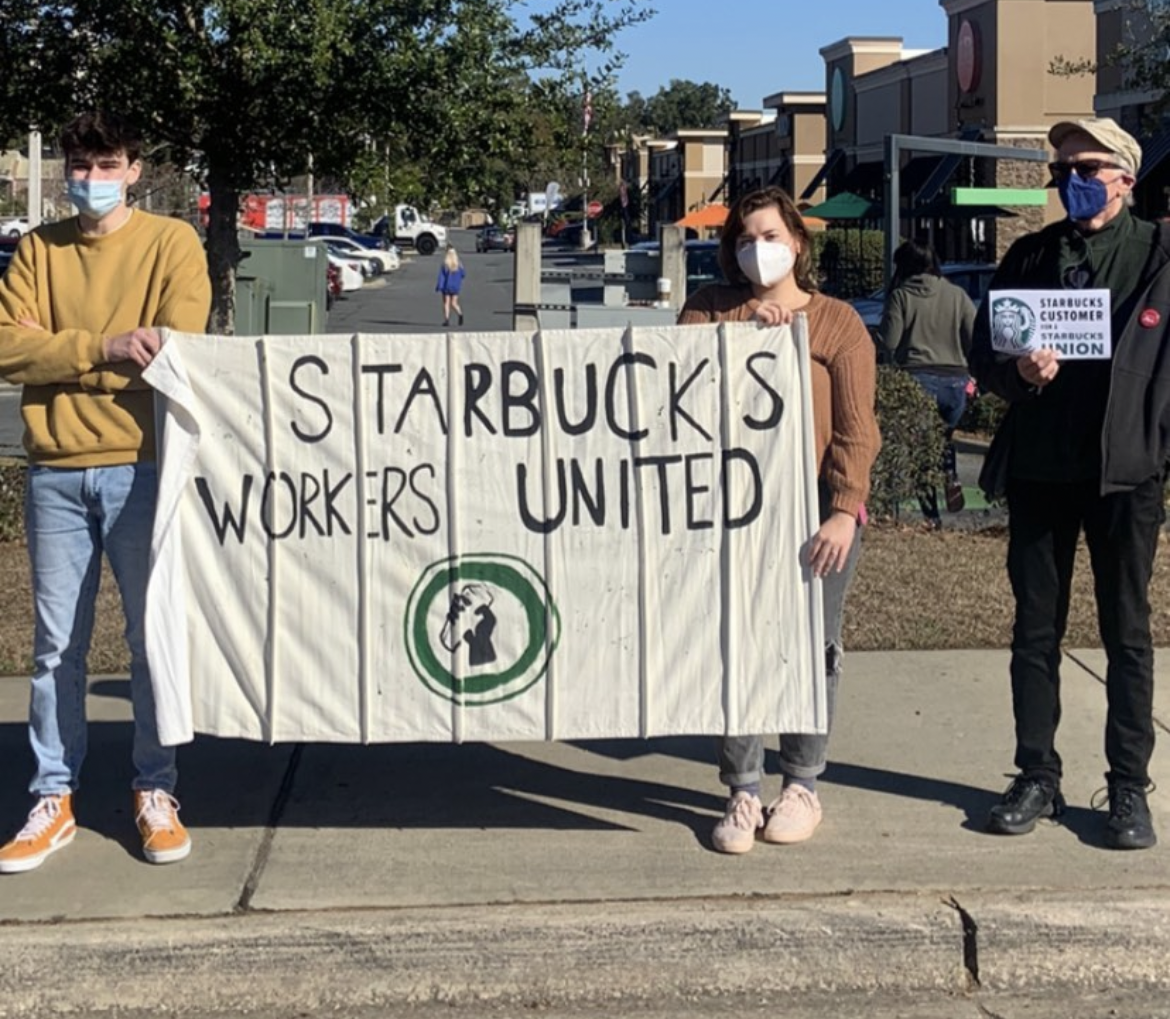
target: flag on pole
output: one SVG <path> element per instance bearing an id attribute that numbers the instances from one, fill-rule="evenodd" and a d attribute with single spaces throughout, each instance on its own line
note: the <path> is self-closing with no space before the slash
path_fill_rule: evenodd
<path id="1" fill-rule="evenodd" d="M 592 103 L 591 90 L 586 86 L 583 101 L 583 134 L 588 134 L 592 118 Z"/>

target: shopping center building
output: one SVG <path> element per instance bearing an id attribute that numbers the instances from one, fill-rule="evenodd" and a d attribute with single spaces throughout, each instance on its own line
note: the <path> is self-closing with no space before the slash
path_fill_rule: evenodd
<path id="1" fill-rule="evenodd" d="M 1129 76 L 1112 59 L 1118 45 L 1148 38 L 1148 17 L 1129 0 L 939 0 L 936 16 L 947 20 L 947 46 L 927 51 L 907 50 L 901 38 L 848 36 L 823 46 L 824 92 L 779 91 L 763 99 L 761 110 L 735 110 L 720 129 L 706 131 L 698 145 L 693 131 L 662 139 L 643 139 L 613 152 L 615 173 L 644 196 L 644 227 L 650 232 L 709 202 L 733 200 L 742 191 L 772 183 L 785 188 L 806 208 L 847 192 L 869 200 L 869 214 L 849 225 L 881 228 L 889 174 L 887 137 L 899 135 L 899 234 L 929 234 L 945 258 L 997 260 L 1013 239 L 1063 214 L 1055 195 L 1035 195 L 1050 181 L 1045 162 L 1033 154 L 1048 153 L 1047 132 L 1058 121 L 1099 115 L 1115 117 L 1143 143 L 1145 158 L 1137 193 L 1137 211 L 1151 217 L 1167 215 L 1170 132 L 1153 119 L 1157 92 L 1135 90 Z M 994 145 L 1000 156 L 914 151 L 912 138 Z M 955 189 L 997 189 L 999 195 L 964 195 L 969 204 L 955 203 Z M 1004 157 L 1001 150 L 1028 149 L 1031 161 Z M 1044 204 L 1017 205 L 1024 197 Z"/>

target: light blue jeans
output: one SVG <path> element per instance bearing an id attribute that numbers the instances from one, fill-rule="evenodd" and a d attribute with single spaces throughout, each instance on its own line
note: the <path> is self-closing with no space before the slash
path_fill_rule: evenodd
<path id="1" fill-rule="evenodd" d="M 837 573 L 831 573 L 822 578 L 822 590 L 825 650 L 827 719 L 830 732 L 835 714 L 843 651 L 842 637 L 845 596 L 856 567 L 860 549 L 862 527 L 858 526 L 844 569 Z M 721 782 L 730 787 L 748 786 L 762 781 L 764 765 L 764 736 L 717 737 L 716 746 Z M 821 734 L 781 734 L 780 740 L 779 771 L 787 778 L 814 779 L 826 769 L 829 733 Z M 822 519 L 826 518 L 830 510 L 822 492 Z"/>
<path id="2" fill-rule="evenodd" d="M 159 744 L 153 692 L 145 652 L 144 623 L 151 537 L 157 487 L 157 467 L 153 462 L 133 465 L 70 469 L 35 466 L 29 467 L 25 511 L 35 610 L 34 661 L 30 703 L 30 740 L 37 766 L 29 789 L 36 797 L 76 791 L 87 748 L 86 710 L 87 656 L 90 647 L 103 550 L 108 558 L 121 595 L 130 655 L 130 688 L 134 721 L 132 760 L 136 772 L 132 788 L 173 791 L 177 778 L 175 748 Z"/>

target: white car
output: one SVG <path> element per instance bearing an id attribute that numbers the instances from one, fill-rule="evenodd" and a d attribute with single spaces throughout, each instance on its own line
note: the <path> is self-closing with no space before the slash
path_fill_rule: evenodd
<path id="1" fill-rule="evenodd" d="M 352 264 L 358 268 L 364 278 L 369 278 L 380 275 L 384 272 L 381 262 L 373 258 L 365 251 L 358 253 L 334 243 L 333 238 L 324 238 L 326 246 L 331 254 Z"/>
<path id="2" fill-rule="evenodd" d="M 329 248 L 336 254 L 348 257 L 368 259 L 377 263 L 380 267 L 380 271 L 385 272 L 396 271 L 401 265 L 396 251 L 363 247 L 361 244 L 348 238 L 336 237 L 327 237 L 325 240 Z"/>
<path id="3" fill-rule="evenodd" d="M 27 219 L 22 217 L 11 217 L 7 218 L 0 218 L 0 236 L 17 238 L 30 229 L 29 223 Z"/>
<path id="4" fill-rule="evenodd" d="M 351 260 L 345 259 L 328 252 L 326 256 L 330 264 L 337 266 L 341 274 L 341 284 L 343 293 L 361 289 L 363 282 L 363 276 L 361 270 Z"/>

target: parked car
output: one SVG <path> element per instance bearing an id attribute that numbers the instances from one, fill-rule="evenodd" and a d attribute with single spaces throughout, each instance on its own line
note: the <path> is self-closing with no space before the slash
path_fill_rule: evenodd
<path id="1" fill-rule="evenodd" d="M 331 236 L 323 238 L 324 243 L 332 250 L 339 254 L 347 256 L 368 259 L 377 263 L 381 272 L 388 272 L 397 270 L 400 266 L 400 262 L 397 249 L 392 250 L 364 247 L 348 238 Z"/>
<path id="2" fill-rule="evenodd" d="M 515 235 L 513 230 L 493 225 L 482 227 L 476 236 L 475 247 L 476 252 L 503 251 L 508 252 L 514 250 Z"/>
<path id="3" fill-rule="evenodd" d="M 322 239 L 328 251 L 335 256 L 354 265 L 366 279 L 382 274 L 384 270 L 381 261 L 372 257 L 373 250 L 360 248 L 356 251 L 349 247 L 339 243 L 333 238 L 326 237 Z"/>
<path id="4" fill-rule="evenodd" d="M 685 240 L 688 297 L 707 284 L 722 281 L 724 277 L 718 262 L 719 240 L 697 240 Z M 645 241 L 633 244 L 629 250 L 658 252 L 660 246 L 658 241 Z"/>
<path id="5" fill-rule="evenodd" d="M 23 233 L 27 232 L 30 228 L 27 218 L 21 217 L 7 217 L 5 218 L 0 218 L 0 237 L 19 238 Z"/>
<path id="6" fill-rule="evenodd" d="M 985 296 L 996 267 L 993 263 L 983 263 L 961 262 L 963 263 L 945 263 L 940 266 L 940 272 L 943 277 L 966 291 L 977 307 Z M 855 299 L 850 302 L 872 334 L 875 334 L 880 325 L 885 302 L 885 288 L 883 287 L 864 298 Z"/>
<path id="7" fill-rule="evenodd" d="M 384 236 L 376 236 L 372 234 L 364 234 L 337 223 L 316 221 L 308 223 L 307 232 L 308 237 L 336 237 L 349 239 L 366 248 L 385 249 L 389 247 L 389 240 Z"/>
<path id="8" fill-rule="evenodd" d="M 580 248 L 582 241 L 582 234 L 585 229 L 585 223 L 578 219 L 561 216 L 550 221 L 545 228 L 545 236 L 555 243 L 565 245 L 572 249 Z"/>
<path id="9" fill-rule="evenodd" d="M 349 260 L 341 258 L 328 251 L 326 256 L 329 264 L 335 266 L 341 274 L 341 285 L 344 292 L 360 290 L 363 283 L 363 277 L 361 271 L 355 263 Z"/>
<path id="10" fill-rule="evenodd" d="M 327 263 L 326 266 L 326 311 L 331 309 L 336 299 L 342 295 L 342 287 L 341 270 L 337 266 Z"/>

